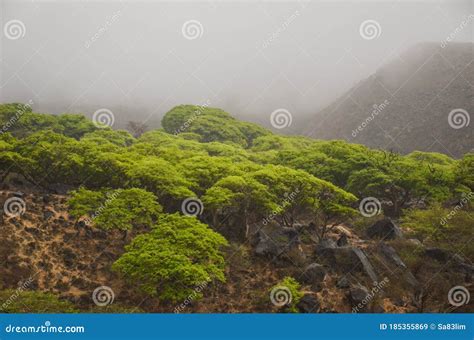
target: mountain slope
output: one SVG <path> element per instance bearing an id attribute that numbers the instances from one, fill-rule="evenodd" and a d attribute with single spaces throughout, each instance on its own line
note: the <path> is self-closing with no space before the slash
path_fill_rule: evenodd
<path id="1" fill-rule="evenodd" d="M 388 149 L 406 153 L 416 150 L 441 152 L 457 157 L 472 150 L 474 143 L 474 123 L 468 124 L 474 110 L 474 43 L 453 43 L 443 48 L 434 43 L 424 43 L 413 46 L 403 53 L 395 60 L 379 69 L 375 74 L 362 81 L 321 112 L 316 115 L 304 134 L 319 139 L 342 139 L 376 148 Z M 456 109 L 464 109 L 455 113 L 450 124 L 449 117 L 450 112 Z"/>

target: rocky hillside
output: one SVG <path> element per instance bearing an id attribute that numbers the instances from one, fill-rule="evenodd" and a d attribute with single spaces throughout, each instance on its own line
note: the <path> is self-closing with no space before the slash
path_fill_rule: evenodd
<path id="1" fill-rule="evenodd" d="M 315 247 L 314 236 L 302 225 L 284 229 L 270 225 L 253 233 L 252 242 L 243 244 L 231 244 L 226 251 L 226 283 L 203 288 L 204 298 L 198 302 L 191 300 L 179 311 L 184 312 L 274 312 L 280 309 L 269 301 L 270 289 L 281 277 L 292 276 L 302 283 L 302 295 L 297 309 L 302 312 L 442 312 L 454 310 L 446 301 L 446 294 L 453 283 L 464 282 L 471 290 L 473 267 L 460 258 L 451 256 L 449 252 L 439 249 L 427 249 L 418 240 L 405 238 L 399 227 L 390 220 L 383 219 L 365 229 L 349 225 L 339 225 L 328 234 L 328 238 Z M 0 204 L 12 197 L 21 198 L 25 203 L 26 210 L 22 215 L 14 217 L 2 215 L 0 241 L 0 290 L 15 289 L 21 285 L 28 291 L 49 292 L 61 300 L 70 301 L 79 311 L 109 311 L 111 306 L 98 308 L 92 300 L 93 290 L 103 285 L 111 287 L 115 296 L 112 306 L 120 307 L 119 311 L 175 312 L 177 305 L 161 303 L 156 299 L 139 294 L 111 270 L 112 263 L 118 258 L 137 231 L 125 237 L 118 231 L 104 231 L 78 223 L 68 214 L 65 203 L 67 196 L 22 188 L 23 192 L 0 190 Z M 472 305 L 465 305 L 455 311 L 472 311 Z M 42 311 L 26 305 L 27 311 Z"/>
<path id="2" fill-rule="evenodd" d="M 472 150 L 474 146 L 474 124 L 468 122 L 474 112 L 474 43 L 451 43 L 443 48 L 436 43 L 424 43 L 413 46 L 368 78 L 362 81 L 325 109 L 313 117 L 309 128 L 304 131 L 305 135 L 320 139 L 343 139 L 355 143 L 359 143 L 372 147 L 407 153 L 415 150 L 440 152 L 456 157 Z"/>

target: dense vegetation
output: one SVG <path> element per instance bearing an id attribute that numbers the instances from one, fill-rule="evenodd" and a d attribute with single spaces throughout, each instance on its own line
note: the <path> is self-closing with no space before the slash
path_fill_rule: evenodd
<path id="1" fill-rule="evenodd" d="M 331 227 L 359 215 L 357 202 L 366 197 L 375 197 L 380 201 L 385 215 L 397 218 L 403 216 L 407 226 L 419 237 L 436 240 L 435 232 L 450 235 L 450 243 L 460 247 L 473 230 L 469 199 L 455 217 L 442 224 L 440 218 L 472 191 L 474 186 L 474 154 L 467 154 L 459 161 L 438 153 L 414 152 L 406 156 L 339 141 L 323 141 L 300 137 L 278 136 L 256 125 L 238 121 L 222 110 L 188 105 L 177 106 L 165 115 L 162 130 L 149 131 L 135 137 L 126 131 L 97 127 L 82 115 L 67 114 L 56 116 L 31 112 L 29 107 L 19 104 L 0 105 L 0 123 L 8 128 L 0 136 L 0 178 L 7 183 L 11 177 L 20 176 L 33 185 L 48 190 L 55 188 L 69 192 L 70 214 L 82 223 L 106 230 L 117 229 L 125 232 L 137 229 L 138 235 L 131 240 L 124 253 L 114 264 L 113 269 L 147 294 L 169 301 L 183 300 L 199 283 L 225 281 L 225 259 L 223 251 L 229 241 L 244 242 L 251 237 L 252 226 L 264 224 L 270 220 L 280 226 L 290 228 L 302 223 L 310 226 L 320 240 Z M 190 198 L 202 206 L 194 216 L 184 216 L 183 202 Z"/>

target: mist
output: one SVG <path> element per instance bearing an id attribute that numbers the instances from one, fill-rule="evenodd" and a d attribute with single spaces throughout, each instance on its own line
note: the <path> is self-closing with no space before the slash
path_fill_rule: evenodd
<path id="1" fill-rule="evenodd" d="M 5 33 L 8 21 L 19 20 L 23 25 L 20 39 L 9 39 L 7 34 L 1 35 L 0 102 L 31 102 L 35 111 L 59 114 L 64 112 L 83 113 L 90 117 L 97 109 L 106 108 L 114 113 L 116 127 L 124 127 L 129 120 L 146 122 L 150 127 L 157 127 L 163 115 L 174 106 L 181 104 L 208 104 L 221 108 L 237 117 L 268 126 L 272 111 L 283 108 L 292 113 L 294 130 L 304 123 L 306 117 L 317 113 L 358 82 L 372 74 L 382 65 L 398 57 L 406 48 L 419 42 L 432 41 L 441 43 L 451 35 L 453 41 L 473 41 L 472 23 L 467 29 L 455 30 L 472 10 L 472 1 L 394 2 L 389 1 L 369 2 L 354 1 L 336 2 L 317 1 L 257 2 L 236 1 L 178 2 L 148 1 L 144 2 L 120 1 L 89 2 L 69 1 L 53 2 L 31 1 L 1 1 L 1 24 Z M 375 36 L 364 37 L 360 24 L 369 20 L 378 24 L 368 28 L 375 29 Z"/>

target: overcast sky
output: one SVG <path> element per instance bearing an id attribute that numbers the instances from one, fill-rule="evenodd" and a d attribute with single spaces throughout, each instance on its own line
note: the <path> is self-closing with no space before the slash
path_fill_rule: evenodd
<path id="1" fill-rule="evenodd" d="M 454 31 L 454 41 L 473 41 L 473 19 L 462 29 L 456 30 L 473 11 L 473 1 L 427 1 L 423 2 L 391 1 L 365 2 L 358 1 L 266 2 L 231 1 L 174 2 L 152 1 L 105 1 L 101 2 L 67 1 L 2 1 L 0 10 L 2 26 L 0 76 L 0 102 L 33 102 L 33 108 L 40 112 L 82 112 L 89 116 L 99 108 L 108 108 L 114 112 L 119 123 L 125 120 L 146 120 L 154 124 L 174 105 L 186 103 L 201 104 L 207 102 L 241 117 L 265 123 L 274 109 L 284 108 L 292 112 L 294 119 L 315 113 L 358 82 L 411 45 L 423 41 L 443 42 Z"/>

